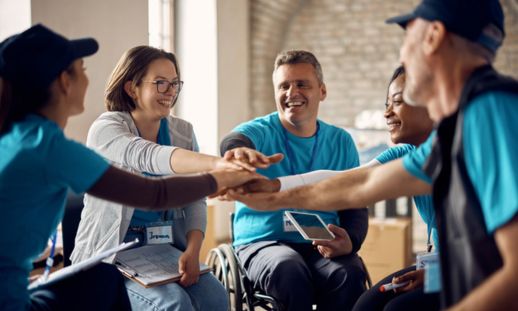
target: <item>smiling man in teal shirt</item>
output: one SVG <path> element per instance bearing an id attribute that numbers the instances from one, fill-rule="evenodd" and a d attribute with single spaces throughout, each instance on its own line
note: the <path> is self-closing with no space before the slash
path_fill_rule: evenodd
<path id="1" fill-rule="evenodd" d="M 329 242 L 317 242 L 313 245 L 302 237 L 285 217 L 284 210 L 266 213 L 255 211 L 237 202 L 234 223 L 234 244 L 248 274 L 255 286 L 275 298 L 288 310 L 311 310 L 313 302 L 317 304 L 319 310 L 350 310 L 359 296 L 365 289 L 365 273 L 356 252 L 360 247 L 366 235 L 368 218 L 366 209 L 337 212 L 317 212 L 335 235 L 335 239 Z M 255 149 L 265 154 L 282 153 L 286 156 L 280 164 L 258 172 L 270 178 L 303 173 L 319 169 L 344 170 L 359 166 L 358 153 L 351 137 L 346 131 L 317 119 L 319 104 L 326 96 L 326 90 L 320 65 L 314 55 L 305 51 L 288 51 L 278 55 L 274 65 L 273 80 L 277 111 L 237 126 L 221 143 L 221 152 L 231 150 L 235 154 L 247 151 L 243 147 Z"/>

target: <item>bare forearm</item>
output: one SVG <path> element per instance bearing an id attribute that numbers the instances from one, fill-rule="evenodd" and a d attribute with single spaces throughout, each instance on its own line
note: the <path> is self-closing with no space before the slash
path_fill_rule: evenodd
<path id="1" fill-rule="evenodd" d="M 187 233 L 187 248 L 189 251 L 194 252 L 197 254 L 199 254 L 203 241 L 204 237 L 204 233 L 202 231 L 198 230 L 192 230 Z"/>
<path id="2" fill-rule="evenodd" d="M 430 186 L 407 173 L 404 169 L 401 161 L 397 160 L 386 164 L 374 167 L 364 167 L 343 172 L 331 178 L 326 179 L 313 185 L 297 188 L 284 192 L 278 193 L 279 201 L 274 205 L 289 207 L 295 207 L 312 210 L 336 210 L 356 208 L 369 205 L 381 200 L 395 198 L 405 195 L 412 195 L 429 193 L 431 189 Z"/>
<path id="3" fill-rule="evenodd" d="M 170 163 L 172 169 L 175 173 L 182 174 L 186 174 L 200 172 L 205 172 L 211 170 L 215 168 L 215 163 L 219 158 L 215 156 L 200 153 L 180 148 L 176 148 L 171 154 Z"/>
<path id="4" fill-rule="evenodd" d="M 334 177 L 327 179 L 315 184 L 292 189 L 284 192 L 279 192 L 279 206 L 292 207 L 311 210 L 336 210 L 361 206 L 362 205 L 356 203 L 358 196 L 353 194 L 358 191 L 354 188 L 358 188 L 365 183 L 366 172 L 362 172 L 358 169 L 341 173 Z"/>

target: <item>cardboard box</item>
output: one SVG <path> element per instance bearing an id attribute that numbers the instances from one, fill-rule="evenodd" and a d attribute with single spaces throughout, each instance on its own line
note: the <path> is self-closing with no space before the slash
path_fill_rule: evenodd
<path id="1" fill-rule="evenodd" d="M 359 252 L 359 254 L 364 260 L 374 285 L 376 283 L 386 276 L 410 265 L 414 261 L 412 255 L 411 218 L 391 218 L 383 219 L 369 218 L 369 227 L 367 236 Z"/>

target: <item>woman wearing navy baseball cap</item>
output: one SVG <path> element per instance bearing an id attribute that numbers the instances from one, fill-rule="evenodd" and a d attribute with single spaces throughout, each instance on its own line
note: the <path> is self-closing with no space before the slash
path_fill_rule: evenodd
<path id="1" fill-rule="evenodd" d="M 84 109 L 84 98 L 88 82 L 82 58 L 94 54 L 98 48 L 97 42 L 92 38 L 69 40 L 42 25 L 37 25 L 0 43 L 0 197 L 2 216 L 0 220 L 0 304 L 3 310 L 117 310 L 130 309 L 123 281 L 113 266 L 101 265 L 51 286 L 31 292 L 27 289 L 32 262 L 43 250 L 62 218 L 68 187 L 78 193 L 86 192 L 100 198 L 138 207 L 152 209 L 162 209 L 181 206 L 204 197 L 226 187 L 236 186 L 257 177 L 253 172 L 239 168 L 247 166 L 242 163 L 222 161 L 216 170 L 201 174 L 153 179 L 135 175 L 113 167 L 99 155 L 84 146 L 65 137 L 63 131 L 69 117 L 81 113 Z M 201 155 L 212 162 L 214 157 Z"/>

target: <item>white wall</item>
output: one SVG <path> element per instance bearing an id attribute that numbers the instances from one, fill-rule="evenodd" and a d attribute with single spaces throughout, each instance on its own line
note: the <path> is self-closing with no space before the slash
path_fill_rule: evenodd
<path id="1" fill-rule="evenodd" d="M 215 154 L 217 149 L 217 110 L 218 106 L 217 71 L 217 45 L 216 0 L 177 0 L 176 5 L 175 20 L 176 30 L 176 52 L 178 56 L 181 74 L 184 84 L 175 113 L 181 117 L 193 123 L 201 151 L 208 153 Z"/>
<path id="2" fill-rule="evenodd" d="M 218 28 L 217 27 L 218 60 L 218 142 L 238 124 L 247 120 L 250 114 L 249 93 L 249 17 L 248 0 L 219 0 L 217 3 L 217 14 Z"/>
<path id="3" fill-rule="evenodd" d="M 178 56 L 183 79 L 185 83 L 175 113 L 194 124 L 201 150 L 208 153 L 219 154 L 219 140 L 237 124 L 246 120 L 248 112 L 248 1 L 236 0 L 177 0 L 175 19 L 176 34 L 175 51 Z"/>
<path id="4" fill-rule="evenodd" d="M 67 136 L 85 142 L 88 129 L 95 118 L 105 110 L 103 97 L 105 85 L 109 75 L 123 52 L 132 47 L 138 45 L 148 44 L 148 1 L 106 0 L 91 0 L 87 1 L 77 0 L 31 0 L 32 24 L 41 23 L 46 25 L 69 38 L 75 38 L 89 36 L 96 38 L 100 45 L 99 51 L 94 55 L 85 59 L 90 82 L 86 97 L 84 113 L 69 120 L 66 130 Z"/>
<path id="5" fill-rule="evenodd" d="M 248 22 L 248 0 L 177 0 L 175 16 L 176 38 L 175 44 L 182 74 L 185 83 L 175 114 L 191 122 L 194 126 L 200 147 L 201 152 L 219 155 L 219 142 L 233 127 L 247 119 L 249 110 L 248 95 L 249 81 Z M 215 206 L 216 210 L 214 222 L 216 237 L 220 241 L 228 236 L 228 214 L 233 208 L 233 203 L 225 203 L 214 200 L 208 203 Z"/>
<path id="6" fill-rule="evenodd" d="M 29 27 L 31 23 L 30 0 L 0 0 L 0 42 L 9 36 L 13 34 L 18 33 Z"/>

